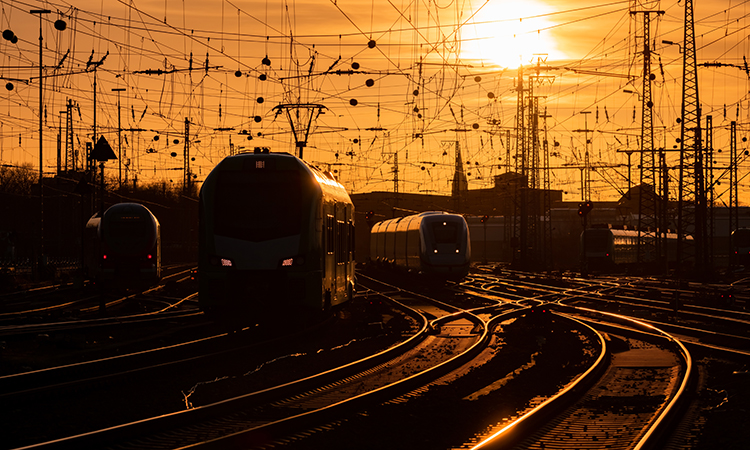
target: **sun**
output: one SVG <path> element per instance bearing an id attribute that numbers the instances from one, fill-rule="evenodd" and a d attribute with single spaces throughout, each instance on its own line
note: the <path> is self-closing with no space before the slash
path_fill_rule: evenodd
<path id="1" fill-rule="evenodd" d="M 489 2 L 463 27 L 461 35 L 462 41 L 461 59 L 480 61 L 511 69 L 534 62 L 537 55 L 551 59 L 562 59 L 566 57 L 560 50 L 549 28 L 555 25 L 548 14 L 553 11 L 548 5 L 536 0 L 506 0 Z"/>

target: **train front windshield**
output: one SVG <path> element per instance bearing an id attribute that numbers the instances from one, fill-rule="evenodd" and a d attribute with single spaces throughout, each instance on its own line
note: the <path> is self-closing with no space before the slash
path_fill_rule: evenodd
<path id="1" fill-rule="evenodd" d="M 109 228 L 109 232 L 113 235 L 124 240 L 129 240 L 136 241 L 147 235 L 150 231 L 150 227 L 151 223 L 146 218 L 138 217 L 126 217 L 122 218 L 117 218 L 106 223 Z"/>
<path id="2" fill-rule="evenodd" d="M 436 222 L 432 224 L 432 229 L 436 244 L 453 244 L 458 242 L 458 224 L 451 222 Z"/>
<path id="3" fill-rule="evenodd" d="M 750 247 L 750 229 L 741 228 L 732 232 L 731 238 L 732 240 L 732 244 L 736 247 Z"/>
<path id="4" fill-rule="evenodd" d="M 279 238 L 301 233 L 301 202 L 302 193 L 299 171 L 277 170 L 242 170 L 240 171 L 223 171 L 218 174 L 214 201 L 215 207 L 215 234 L 223 236 L 256 242 Z"/>
<path id="5" fill-rule="evenodd" d="M 610 233 L 609 230 L 586 230 L 584 233 L 584 238 L 587 251 L 604 251 L 608 248 L 609 242 L 609 237 Z"/>

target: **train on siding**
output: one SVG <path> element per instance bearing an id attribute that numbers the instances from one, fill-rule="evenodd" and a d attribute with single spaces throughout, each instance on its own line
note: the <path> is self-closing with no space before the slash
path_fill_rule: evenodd
<path id="1" fill-rule="evenodd" d="M 750 228 L 739 228 L 732 231 L 731 235 L 732 255 L 732 264 L 745 265 L 750 264 Z"/>
<path id="2" fill-rule="evenodd" d="M 638 247 L 639 231 L 630 229 L 590 228 L 583 231 L 580 236 L 580 249 L 589 269 L 608 270 L 628 265 L 638 264 Z M 666 255 L 669 263 L 677 263 L 678 249 L 678 238 L 677 233 L 666 233 Z M 655 255 L 643 254 L 643 260 L 652 262 L 656 259 Z M 693 240 L 692 236 L 686 236 L 685 241 L 692 245 Z"/>
<path id="3" fill-rule="evenodd" d="M 160 224 L 152 212 L 142 204 L 134 203 L 119 203 L 108 208 L 101 216 L 98 212 L 88 220 L 84 233 L 85 239 L 84 263 L 89 277 L 102 287 L 134 287 L 153 284 L 159 281 L 162 273 Z"/>
<path id="4" fill-rule="evenodd" d="M 391 219 L 374 224 L 371 231 L 370 258 L 377 264 L 390 266 L 412 272 L 436 276 L 447 279 L 461 279 L 468 274 L 471 258 L 471 246 L 468 226 L 463 216 L 444 212 L 425 212 L 420 214 Z"/>
<path id="5" fill-rule="evenodd" d="M 272 314 L 283 312 L 323 311 L 352 299 L 355 287 L 354 232 L 354 206 L 346 190 L 330 173 L 326 173 L 287 153 L 270 153 L 265 149 L 226 157 L 209 174 L 201 188 L 199 202 L 199 304 L 202 310 L 217 318 L 243 322 L 262 321 Z"/>

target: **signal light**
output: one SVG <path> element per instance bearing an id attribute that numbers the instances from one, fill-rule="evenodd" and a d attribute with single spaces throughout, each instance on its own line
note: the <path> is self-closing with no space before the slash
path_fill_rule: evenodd
<path id="1" fill-rule="evenodd" d="M 593 202 L 589 201 L 585 201 L 587 202 L 583 202 L 579 203 L 578 215 L 582 217 L 587 215 L 593 208 Z"/>

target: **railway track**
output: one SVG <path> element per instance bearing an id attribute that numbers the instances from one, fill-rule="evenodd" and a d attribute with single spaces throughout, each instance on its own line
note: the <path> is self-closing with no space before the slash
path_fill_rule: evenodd
<path id="1" fill-rule="evenodd" d="M 358 295 L 358 301 L 378 310 L 378 314 L 364 314 L 361 323 L 374 336 L 385 331 L 396 344 L 378 351 L 360 349 L 358 360 L 349 355 L 328 358 L 325 369 L 314 360 L 333 351 L 324 351 L 303 362 L 296 352 L 270 354 L 248 374 L 265 376 L 263 384 L 245 380 L 245 375 L 221 377 L 204 370 L 202 380 L 181 389 L 185 409 L 37 444 L 31 448 L 177 448 L 188 446 L 207 448 L 313 448 L 321 444 L 329 448 L 426 448 L 485 448 L 549 448 L 563 438 L 567 449 L 594 444 L 594 448 L 635 448 L 662 438 L 661 426 L 679 417 L 691 374 L 695 372 L 684 344 L 651 325 L 588 307 L 577 307 L 562 299 L 600 295 L 586 287 L 550 289 L 515 284 L 513 297 L 492 288 L 484 296 L 463 286 L 437 300 L 429 288 L 418 294 L 360 277 L 360 281 L 370 289 Z M 367 337 L 328 348 L 358 347 Z M 410 319 L 400 318 L 395 308 L 409 309 Z M 303 367 L 310 369 L 304 375 L 290 376 Z M 561 312 L 550 315 L 548 306 Z M 579 356 L 570 351 L 581 347 Z M 375 426 L 378 436 L 369 435 Z"/>
<path id="2" fill-rule="evenodd" d="M 91 447 L 119 441 L 124 436 L 142 435 L 137 444 L 140 448 L 162 445 L 163 435 L 173 436 L 170 445 L 176 447 L 201 443 L 243 439 L 254 433 L 266 434 L 271 429 L 288 427 L 290 423 L 304 421 L 312 415 L 322 415 L 334 410 L 344 410 L 366 398 L 385 395 L 397 385 L 408 385 L 414 374 L 424 372 L 420 362 L 427 347 L 432 347 L 432 358 L 441 359 L 440 364 L 451 360 L 455 355 L 468 352 L 467 346 L 448 341 L 467 341 L 463 339 L 444 339 L 442 344 L 428 345 L 427 341 L 440 339 L 431 335 L 427 319 L 418 313 L 411 313 L 422 321 L 419 332 L 395 347 L 360 360 L 347 363 L 320 373 L 244 395 L 200 405 L 190 404 L 191 408 L 184 411 L 131 423 L 46 444 L 41 447 Z M 455 333 L 468 333 L 474 328 L 474 324 L 465 324 L 456 328 Z M 485 334 L 474 334 L 469 348 L 474 347 Z M 394 380 L 388 381 L 385 377 L 389 372 Z M 211 389 L 216 385 L 206 385 L 201 389 Z M 290 401 L 294 402 L 294 407 L 289 406 Z M 410 371 L 412 376 L 404 377 Z M 284 416 L 283 420 L 278 419 L 279 415 Z M 164 433 L 164 429 L 173 431 Z"/>
<path id="3" fill-rule="evenodd" d="M 654 295 L 655 288 L 643 289 L 639 296 L 635 294 L 632 285 L 623 287 L 607 279 L 601 282 L 594 279 L 578 280 L 546 280 L 542 277 L 527 277 L 510 280 L 488 275 L 478 275 L 460 286 L 471 295 L 490 295 L 494 298 L 507 303 L 527 303 L 532 300 L 543 301 L 551 304 L 585 306 L 593 309 L 631 316 L 675 334 L 690 344 L 741 352 L 750 350 L 750 313 L 743 310 L 715 307 L 696 303 L 693 296 L 679 295 L 679 305 L 675 305 L 673 290 L 664 295 Z"/>
<path id="4" fill-rule="evenodd" d="M 256 327 L 230 333 L 222 333 L 187 342 L 124 355 L 110 356 L 100 359 L 0 377 L 0 393 L 4 407 L 1 412 L 3 423 L 10 427 L 4 438 L 5 445 L 19 446 L 85 432 L 95 428 L 105 428 L 126 422 L 148 419 L 151 414 L 162 415 L 182 412 L 192 403 L 224 400 L 235 387 L 222 385 L 217 392 L 209 392 L 216 387 L 216 371 L 225 371 L 223 376 L 228 382 L 252 378 L 255 386 L 263 387 L 291 380 L 321 367 L 335 366 L 342 359 L 334 349 L 347 348 L 346 355 L 366 355 L 378 348 L 387 347 L 394 340 L 401 340 L 400 335 L 350 338 L 351 333 L 338 326 L 327 327 L 317 324 L 289 322 L 289 329 L 278 326 Z M 276 361 L 284 359 L 281 355 L 293 355 L 310 369 L 295 367 Z M 255 371 L 260 373 L 253 377 L 242 375 Z M 313 356 L 301 357 L 303 351 Z M 240 369 L 239 375 L 230 371 Z M 309 358 L 316 358 L 316 362 L 309 362 Z"/>
<path id="5" fill-rule="evenodd" d="M 173 301 L 164 306 L 164 299 L 159 297 L 159 293 L 165 290 L 165 287 L 190 280 L 191 269 L 187 264 L 165 268 L 166 274 L 159 284 L 120 295 L 113 293 L 103 293 L 90 286 L 82 289 L 70 283 L 44 287 L 37 290 L 27 290 L 9 295 L 0 302 L 0 325 L 0 335 L 14 334 L 22 331 L 17 324 L 24 324 L 30 332 L 43 332 L 43 328 L 50 325 L 39 323 L 45 320 L 63 318 L 52 326 L 58 329 L 65 327 L 74 327 L 85 322 L 87 317 L 100 316 L 105 313 L 111 316 L 124 314 L 116 308 L 126 306 L 128 301 L 136 298 L 154 301 L 153 305 L 148 308 L 150 313 L 174 308 L 180 304 Z"/>
<path id="6" fill-rule="evenodd" d="M 381 316 L 402 323 L 402 331 L 415 329 L 415 333 L 398 344 L 367 357 L 345 363 L 311 375 L 248 393 L 220 400 L 205 391 L 225 392 L 220 382 L 200 385 L 189 397 L 191 409 L 40 444 L 37 448 L 70 448 L 110 446 L 114 448 L 158 448 L 197 445 L 218 448 L 244 447 L 262 437 L 272 436 L 271 443 L 287 438 L 294 442 L 303 440 L 299 432 L 306 436 L 319 434 L 309 431 L 386 402 L 400 403 L 405 398 L 417 397 L 438 380 L 445 384 L 449 374 L 460 368 L 480 364 L 476 360 L 490 360 L 494 351 L 490 345 L 497 342 L 497 336 L 490 332 L 500 320 L 511 320 L 524 312 L 511 308 L 495 307 L 502 315 L 482 307 L 475 313 L 422 295 L 414 295 L 400 291 L 388 294 L 389 288 L 380 288 L 380 294 L 369 291 L 367 301 L 387 295 L 389 304 L 408 310 L 411 319 L 395 318 L 395 312 L 387 312 Z M 403 329 L 404 320 L 412 324 Z M 137 442 L 125 438 L 137 437 Z"/>
<path id="7" fill-rule="evenodd" d="M 595 329 L 608 330 L 601 335 L 608 341 L 607 362 L 591 370 L 588 376 L 596 371 L 596 381 L 590 381 L 587 388 L 571 393 L 577 386 L 568 386 L 558 394 L 514 420 L 499 424 L 460 448 L 492 449 L 604 448 L 611 449 L 658 448 L 673 421 L 678 419 L 689 398 L 689 386 L 695 371 L 690 353 L 677 339 L 643 323 L 620 316 L 610 315 L 591 324 Z"/>
<path id="8" fill-rule="evenodd" d="M 603 315 L 607 312 L 630 316 L 639 321 L 668 333 L 678 340 L 696 356 L 698 363 L 699 381 L 687 412 L 677 425 L 668 445 L 658 448 L 713 448 L 718 441 L 730 446 L 737 442 L 744 442 L 750 435 L 741 425 L 746 419 L 744 404 L 746 397 L 743 380 L 748 362 L 748 317 L 741 305 L 706 304 L 706 298 L 701 292 L 691 293 L 682 286 L 679 296 L 684 300 L 676 311 L 672 302 L 673 292 L 667 289 L 672 283 L 656 283 L 651 279 L 644 285 L 633 279 L 624 280 L 608 278 L 602 280 L 594 278 L 582 279 L 549 278 L 534 274 L 514 274 L 513 281 L 480 273 L 479 278 L 484 287 L 496 287 L 495 278 L 500 278 L 500 283 L 511 283 L 513 290 L 492 288 L 493 295 L 507 302 L 514 302 L 527 296 L 571 294 L 567 297 L 550 297 L 552 310 L 569 310 L 566 305 L 575 306 L 591 315 Z M 471 289 L 477 284 L 470 280 L 467 284 Z"/>

